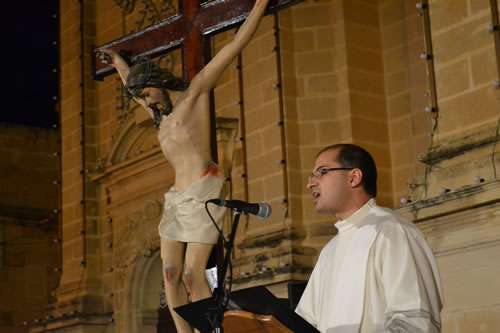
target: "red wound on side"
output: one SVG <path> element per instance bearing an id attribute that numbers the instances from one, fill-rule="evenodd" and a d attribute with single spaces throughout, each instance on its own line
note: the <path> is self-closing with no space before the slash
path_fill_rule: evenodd
<path id="1" fill-rule="evenodd" d="M 208 175 L 209 173 L 211 176 L 218 177 L 216 178 L 220 177 L 218 167 L 214 165 L 211 165 L 210 167 L 203 171 L 203 172 L 200 177 L 201 178 L 202 178 Z"/>

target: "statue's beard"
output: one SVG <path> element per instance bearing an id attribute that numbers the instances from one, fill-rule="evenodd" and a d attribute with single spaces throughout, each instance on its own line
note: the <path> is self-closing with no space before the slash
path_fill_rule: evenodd
<path id="1" fill-rule="evenodd" d="M 157 131 L 158 130 L 159 130 L 162 120 L 162 116 L 164 115 L 168 116 L 172 111 L 172 106 L 170 103 L 166 103 L 164 107 L 158 108 L 157 104 L 148 106 L 152 109 L 153 113 L 153 124 Z"/>

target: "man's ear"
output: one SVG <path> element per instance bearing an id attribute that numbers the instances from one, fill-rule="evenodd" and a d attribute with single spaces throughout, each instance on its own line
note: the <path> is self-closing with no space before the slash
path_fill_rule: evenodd
<path id="1" fill-rule="evenodd" d="M 350 182 L 351 187 L 358 187 L 362 185 L 363 174 L 361 169 L 355 168 L 351 171 L 351 175 Z"/>

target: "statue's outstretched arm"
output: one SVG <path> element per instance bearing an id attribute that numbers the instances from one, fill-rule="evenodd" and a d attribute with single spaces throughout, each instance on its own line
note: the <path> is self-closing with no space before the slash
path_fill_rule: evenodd
<path id="1" fill-rule="evenodd" d="M 130 71 L 130 68 L 126 61 L 116 52 L 110 49 L 106 49 L 101 52 L 100 56 L 103 62 L 107 64 L 111 64 L 117 71 L 122 81 L 124 86 L 126 85 L 128 76 Z M 154 113 L 152 109 L 148 106 L 143 98 L 134 97 L 133 99 L 146 110 L 154 120 Z"/>
<path id="2" fill-rule="evenodd" d="M 110 49 L 106 49 L 101 52 L 99 56 L 103 63 L 109 64 L 113 66 L 117 71 L 124 85 L 125 85 L 130 71 L 130 68 L 126 61 L 116 52 Z"/>
<path id="3" fill-rule="evenodd" d="M 190 84 L 190 89 L 200 90 L 200 92 L 209 92 L 215 85 L 216 81 L 222 73 L 229 65 L 236 55 L 239 54 L 248 43 L 255 32 L 268 4 L 269 0 L 256 0 L 254 6 L 249 15 L 236 34 L 233 40 L 223 47 L 215 56 L 193 79 Z"/>

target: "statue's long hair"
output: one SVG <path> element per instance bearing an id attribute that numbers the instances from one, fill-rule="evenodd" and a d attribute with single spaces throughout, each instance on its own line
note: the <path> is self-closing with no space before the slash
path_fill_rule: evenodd
<path id="1" fill-rule="evenodd" d="M 189 83 L 175 76 L 169 71 L 156 65 L 151 59 L 150 57 L 144 56 L 138 58 L 134 64 L 130 69 L 125 86 L 125 94 L 128 99 L 141 98 L 142 90 L 149 87 L 163 89 L 165 93 L 166 99 L 164 107 L 161 110 L 152 105 L 151 107 L 154 113 L 154 126 L 158 129 L 163 115 L 171 114 L 173 106 L 167 90 L 178 91 L 184 91 L 189 85 Z"/>
<path id="2" fill-rule="evenodd" d="M 131 91 L 138 90 L 142 90 L 148 87 L 161 88 L 176 91 L 183 91 L 188 87 L 189 83 L 175 76 L 169 71 L 156 65 L 148 56 L 143 56 L 138 58 L 130 70 L 125 87 Z"/>

